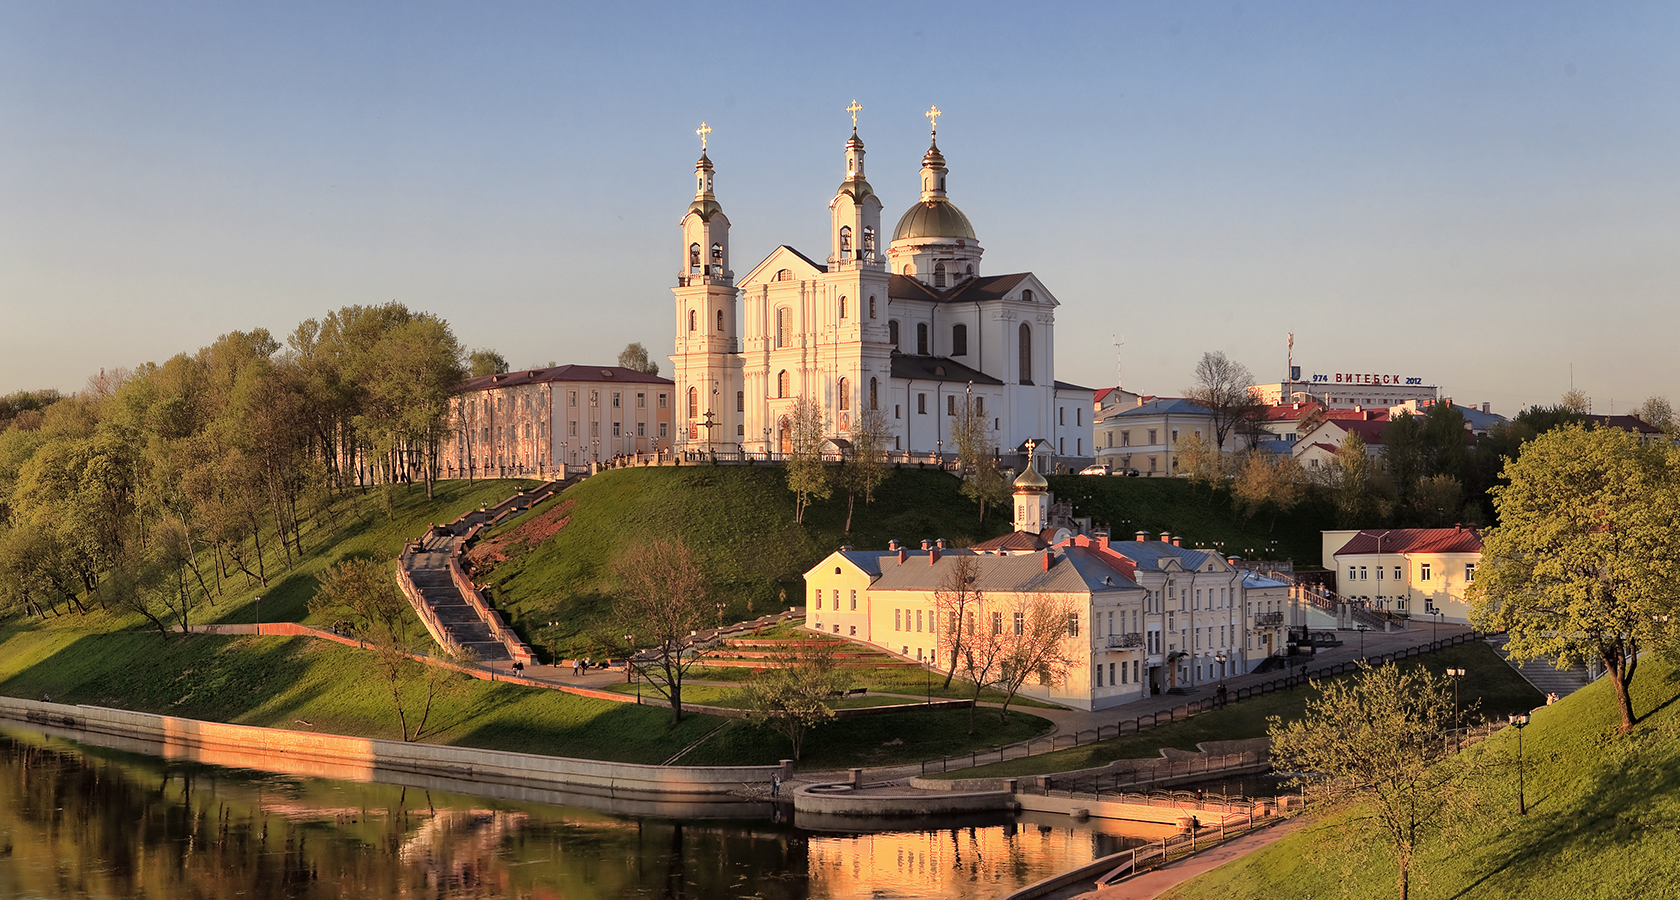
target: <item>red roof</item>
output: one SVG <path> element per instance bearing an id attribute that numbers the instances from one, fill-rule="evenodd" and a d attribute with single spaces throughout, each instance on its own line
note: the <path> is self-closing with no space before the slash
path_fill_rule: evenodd
<path id="1" fill-rule="evenodd" d="M 1335 555 L 1373 555 L 1379 552 L 1386 553 L 1480 553 L 1484 547 L 1474 527 L 1457 526 L 1448 528 L 1363 530 L 1344 545 Z"/>
<path id="2" fill-rule="evenodd" d="M 570 364 L 539 369 L 517 370 L 506 373 L 480 376 L 467 379 L 454 388 L 456 393 L 552 382 L 612 382 L 621 383 L 675 385 L 672 380 L 617 366 L 589 366 Z"/>

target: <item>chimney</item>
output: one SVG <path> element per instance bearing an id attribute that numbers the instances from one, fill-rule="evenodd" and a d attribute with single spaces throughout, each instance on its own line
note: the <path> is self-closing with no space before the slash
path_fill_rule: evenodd
<path id="1" fill-rule="evenodd" d="M 1169 532 L 1164 531 L 1160 534 L 1159 541 L 1167 543 L 1172 543 L 1173 541 Z"/>
<path id="2" fill-rule="evenodd" d="M 1048 572 L 1052 566 L 1053 558 L 1050 551 L 1046 550 L 1043 555 L 1043 571 Z"/>
<path id="3" fill-rule="evenodd" d="M 1149 538 L 1149 532 L 1139 530 L 1135 535 L 1135 540 L 1138 542 L 1146 542 Z"/>
<path id="4" fill-rule="evenodd" d="M 907 562 L 908 554 L 907 549 L 900 547 L 898 550 L 898 561 L 901 565 Z"/>
<path id="5" fill-rule="evenodd" d="M 1110 547 L 1110 536 L 1106 534 L 1102 534 L 1097 537 L 1098 546 L 1103 551 L 1109 551 Z"/>
<path id="6" fill-rule="evenodd" d="M 1232 556 L 1227 559 L 1228 564 L 1235 566 L 1238 564 L 1240 557 Z"/>
<path id="7" fill-rule="evenodd" d="M 1481 412 L 1485 414 L 1490 414 L 1490 403 L 1485 401 L 1481 405 Z"/>
<path id="8" fill-rule="evenodd" d="M 894 539 L 890 539 L 888 543 L 888 549 L 891 551 L 898 551 L 900 548 L 899 542 Z"/>
<path id="9" fill-rule="evenodd" d="M 1174 537 L 1172 541 L 1172 545 L 1176 547 L 1182 547 L 1181 537 Z"/>
<path id="10" fill-rule="evenodd" d="M 932 549 L 932 542 L 924 538 L 921 542 L 921 549 L 924 551 L 928 551 Z"/>
<path id="11" fill-rule="evenodd" d="M 936 545 L 938 549 L 943 550 L 947 548 L 947 543 L 945 539 L 941 538 L 936 540 Z"/>
<path id="12" fill-rule="evenodd" d="M 940 551 L 938 548 L 931 550 L 928 557 L 930 566 L 935 565 L 940 557 Z"/>

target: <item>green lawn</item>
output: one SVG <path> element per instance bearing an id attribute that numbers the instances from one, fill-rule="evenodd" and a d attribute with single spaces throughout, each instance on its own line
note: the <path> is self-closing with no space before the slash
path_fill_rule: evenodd
<path id="1" fill-rule="evenodd" d="M 968 710 L 914 711 L 831 721 L 818 728 L 808 737 L 800 768 L 831 769 L 859 766 L 901 765 L 1018 742 L 1047 732 L 1052 724 L 1038 717 L 1011 711 L 1006 723 L 1000 723 L 997 711 L 982 709 L 976 712 L 977 734 L 968 735 Z M 791 745 L 781 736 L 734 719 L 719 732 L 681 761 L 693 765 L 726 765 L 743 758 L 791 758 Z"/>
<path id="2" fill-rule="evenodd" d="M 1156 758 L 1161 747 L 1195 751 L 1199 742 L 1263 737 L 1267 732 L 1269 716 L 1293 719 L 1303 714 L 1313 689 L 1297 689 L 1272 693 L 1114 739 L 1033 756 L 932 776 L 945 778 L 1012 777 L 1052 773 L 1098 767 L 1117 759 Z M 1421 665 L 1438 674 L 1448 667 L 1463 667 L 1468 671 L 1460 687 L 1460 701 L 1479 716 L 1502 717 L 1509 712 L 1525 710 L 1544 702 L 1544 697 L 1516 673 L 1483 642 L 1470 642 L 1400 663 L 1404 666 Z"/>
<path id="3" fill-rule="evenodd" d="M 1528 815 L 1517 815 L 1517 731 L 1508 728 L 1485 745 L 1502 763 L 1478 789 L 1480 802 L 1465 832 L 1426 844 L 1414 868 L 1414 898 L 1561 900 L 1673 897 L 1680 891 L 1680 698 L 1680 676 L 1670 663 L 1648 655 L 1640 664 L 1633 688 L 1639 724 L 1631 735 L 1617 735 L 1612 685 L 1604 679 L 1550 707 L 1537 710 L 1522 737 Z M 1287 900 L 1340 896 L 1395 897 L 1395 869 L 1380 845 L 1348 846 L 1336 839 L 1346 819 L 1361 814 L 1357 811 L 1321 822 L 1162 895 L 1173 900 L 1262 897 Z"/>

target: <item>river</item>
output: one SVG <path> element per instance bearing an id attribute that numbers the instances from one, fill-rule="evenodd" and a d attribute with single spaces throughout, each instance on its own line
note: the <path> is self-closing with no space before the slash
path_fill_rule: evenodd
<path id="1" fill-rule="evenodd" d="M 787 824 L 784 811 L 759 803 L 703 810 L 694 817 L 658 818 L 508 797 L 492 798 L 437 787 L 323 779 L 181 761 L 80 743 L 12 722 L 0 727 L 0 900 L 16 898 L 372 898 L 530 898 L 536 900 L 611 898 L 762 898 L 766 900 L 988 898 L 1142 842 L 1148 831 L 1126 834 L 1117 822 L 1071 823 L 1063 817 L 987 819 L 923 829 L 881 822 L 879 830 L 815 831 Z"/>

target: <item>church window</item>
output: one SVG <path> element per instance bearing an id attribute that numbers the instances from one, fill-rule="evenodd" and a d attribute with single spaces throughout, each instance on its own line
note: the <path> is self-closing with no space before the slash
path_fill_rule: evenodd
<path id="1" fill-rule="evenodd" d="M 699 274 L 701 265 L 701 246 L 697 243 L 693 243 L 689 249 L 689 270 L 690 274 Z"/>
<path id="2" fill-rule="evenodd" d="M 645 437 L 645 423 L 637 423 L 636 428 L 637 436 L 638 438 Z"/>
<path id="3" fill-rule="evenodd" d="M 838 389 L 838 408 L 843 411 L 849 410 L 850 406 L 849 401 L 849 379 L 843 377 L 839 380 Z"/>
<path id="4" fill-rule="evenodd" d="M 924 356 L 929 354 L 929 336 L 927 323 L 917 323 L 917 353 Z"/>
<path id="5" fill-rule="evenodd" d="M 1026 302 L 1034 302 L 1035 298 L 1032 290 L 1023 290 L 1021 297 L 1022 300 Z"/>
<path id="6" fill-rule="evenodd" d="M 1082 408 L 1076 408 L 1076 426 L 1082 426 Z"/>
<path id="7" fill-rule="evenodd" d="M 689 310 L 689 315 L 688 330 L 693 333 L 697 327 L 697 312 L 694 310 Z"/>
<path id="8" fill-rule="evenodd" d="M 737 423 L 737 436 L 740 437 L 745 435 L 745 428 L 744 423 Z"/>
<path id="9" fill-rule="evenodd" d="M 973 411 L 976 416 L 984 416 L 984 397 L 974 397 L 974 409 Z"/>
<path id="10" fill-rule="evenodd" d="M 789 396 L 790 388 L 790 377 L 787 370 L 782 370 L 778 372 L 777 381 L 777 398 L 785 398 Z"/>
<path id="11" fill-rule="evenodd" d="M 925 415 L 927 411 L 926 406 L 926 393 L 918 393 L 917 398 L 918 414 Z"/>
<path id="12" fill-rule="evenodd" d="M 848 317 L 848 298 L 842 295 L 839 299 L 839 319 L 845 319 Z"/>
<path id="13" fill-rule="evenodd" d="M 697 388 L 691 386 L 688 390 L 687 401 L 688 399 L 688 416 L 694 418 L 698 416 L 698 395 Z"/>
<path id="14" fill-rule="evenodd" d="M 895 403 L 894 410 L 894 419 L 901 419 L 901 406 Z M 895 450 L 896 448 L 896 442 L 897 438 L 895 436 Z"/>
<path id="15" fill-rule="evenodd" d="M 568 423 L 569 429 L 568 428 L 569 435 L 574 437 L 577 436 L 577 421 L 574 420 Z"/>
<path id="16" fill-rule="evenodd" d="M 725 331 L 724 322 L 724 313 L 721 309 L 716 312 L 716 331 Z"/>
<path id="17" fill-rule="evenodd" d="M 599 403 L 599 392 L 594 390 L 590 391 L 590 399 L 589 403 L 590 407 L 598 407 Z"/>
<path id="18" fill-rule="evenodd" d="M 737 391 L 736 404 L 737 412 L 744 412 L 744 391 Z"/>
<path id="19" fill-rule="evenodd" d="M 794 279 L 790 269 L 782 269 L 777 271 L 773 279 L 775 281 L 790 281 Z"/>
<path id="20" fill-rule="evenodd" d="M 889 320 L 888 326 L 889 336 L 889 342 L 896 350 L 900 343 L 900 329 L 898 320 Z"/>
<path id="21" fill-rule="evenodd" d="M 869 318 L 874 319 L 876 318 L 876 298 L 870 295 L 868 303 L 868 312 Z"/>
<path id="22" fill-rule="evenodd" d="M 775 346 L 779 349 L 790 345 L 790 310 L 786 307 L 778 307 L 775 314 Z"/>
<path id="23" fill-rule="evenodd" d="M 872 227 L 866 226 L 863 231 L 863 260 L 870 262 L 874 262 L 876 249 L 875 242 L 875 233 Z"/>
<path id="24" fill-rule="evenodd" d="M 1019 328 L 1019 376 L 1018 383 L 1025 385 L 1032 385 L 1032 337 L 1030 325 L 1022 323 Z"/>
<path id="25" fill-rule="evenodd" d="M 1065 426 L 1065 415 L 1066 407 L 1058 407 L 1058 426 Z"/>
<path id="26" fill-rule="evenodd" d="M 937 288 L 944 288 L 946 285 L 946 269 L 944 263 L 936 263 L 933 275 L 933 286 Z"/>
<path id="27" fill-rule="evenodd" d="M 850 226 L 842 226 L 839 232 L 839 255 L 841 259 L 850 259 L 852 256 L 852 234 Z"/>
<path id="28" fill-rule="evenodd" d="M 869 383 L 869 409 L 874 410 L 878 410 L 878 380 L 872 376 Z"/>
<path id="29" fill-rule="evenodd" d="M 723 250 L 720 243 L 713 243 L 711 246 L 711 252 L 712 274 L 723 275 Z"/>
<path id="30" fill-rule="evenodd" d="M 968 339 L 966 324 L 955 324 L 952 331 L 952 356 L 966 356 Z"/>

